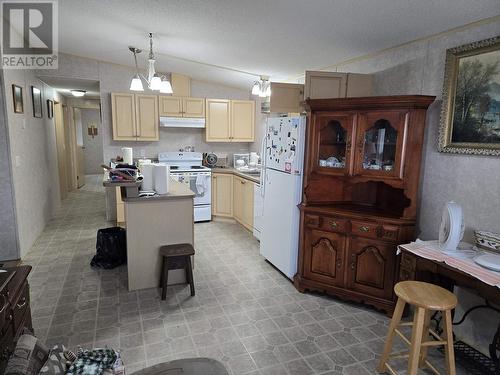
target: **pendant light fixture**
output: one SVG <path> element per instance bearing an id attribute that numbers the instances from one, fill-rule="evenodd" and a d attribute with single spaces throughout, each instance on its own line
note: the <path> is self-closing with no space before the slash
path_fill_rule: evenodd
<path id="1" fill-rule="evenodd" d="M 251 90 L 252 95 L 262 97 L 260 98 L 270 97 L 271 93 L 271 83 L 269 80 L 270 76 L 261 75 L 259 80 L 255 82 L 253 86 L 252 87 L 252 92 Z"/>
<path id="2" fill-rule="evenodd" d="M 155 62 L 156 60 L 153 51 L 153 34 L 149 32 L 149 38 L 150 46 L 148 58 L 148 73 L 147 78 L 140 74 L 137 61 L 137 55 L 143 51 L 139 49 L 134 47 L 129 47 L 129 50 L 133 53 L 134 57 L 135 64 L 136 70 L 136 75 L 132 78 L 130 86 L 130 91 L 144 91 L 142 80 L 146 81 L 149 89 L 155 91 L 159 91 L 160 93 L 171 94 L 173 93 L 172 87 L 170 82 L 166 76 L 160 76 L 155 70 Z"/>

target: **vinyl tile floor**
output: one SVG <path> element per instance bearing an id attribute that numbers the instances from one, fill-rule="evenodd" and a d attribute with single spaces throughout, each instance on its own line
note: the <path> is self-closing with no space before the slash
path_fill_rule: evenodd
<path id="1" fill-rule="evenodd" d="M 158 289 L 128 292 L 126 266 L 110 270 L 92 269 L 89 264 L 95 252 L 96 230 L 114 225 L 106 221 L 104 193 L 99 176 L 87 176 L 87 185 L 69 195 L 23 261 L 34 267 L 30 276 L 32 313 L 35 333 L 49 345 L 61 343 L 70 348 L 112 347 L 120 350 L 128 373 L 155 364 L 175 359 L 202 356 L 221 360 L 231 374 L 280 375 L 339 374 L 354 375 L 373 374 L 385 340 L 389 319 L 384 315 L 368 308 L 320 295 L 299 293 L 288 280 L 259 255 L 259 242 L 238 224 L 217 222 L 195 224 L 195 249 L 194 276 L 197 296 L 191 298 L 188 285 L 169 286 L 167 301 L 161 301 Z M 435 352 L 431 354 L 440 369 L 444 362 L 441 354 Z M 399 361 L 394 364 L 404 375 L 405 361 Z M 396 351 L 403 348 L 402 342 L 396 342 Z M 467 373 L 457 367 L 458 373 Z"/>

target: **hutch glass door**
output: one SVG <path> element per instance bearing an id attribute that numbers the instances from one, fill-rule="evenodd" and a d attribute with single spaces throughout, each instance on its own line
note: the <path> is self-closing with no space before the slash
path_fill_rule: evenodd
<path id="1" fill-rule="evenodd" d="M 358 134 L 356 174 L 363 175 L 379 175 L 383 177 L 388 177 L 392 176 L 401 178 L 401 168 L 403 156 L 403 144 L 405 129 L 405 113 L 397 112 L 387 112 L 383 113 L 369 113 L 360 117 L 360 128 Z"/>
<path id="2" fill-rule="evenodd" d="M 349 171 L 350 163 L 351 144 L 353 121 L 352 116 L 324 116 L 317 118 L 318 124 L 316 134 L 317 144 L 316 158 L 313 157 L 314 169 L 320 173 L 333 174 L 345 174 Z"/>

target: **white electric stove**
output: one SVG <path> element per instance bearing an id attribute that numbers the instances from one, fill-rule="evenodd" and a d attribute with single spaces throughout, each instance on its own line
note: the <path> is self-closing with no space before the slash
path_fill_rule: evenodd
<path id="1" fill-rule="evenodd" d="M 194 222 L 211 221 L 211 169 L 203 166 L 202 163 L 203 158 L 202 153 L 194 152 L 163 152 L 158 154 L 158 162 L 170 165 L 170 174 L 172 178 L 187 185 L 196 194 L 194 198 Z"/>

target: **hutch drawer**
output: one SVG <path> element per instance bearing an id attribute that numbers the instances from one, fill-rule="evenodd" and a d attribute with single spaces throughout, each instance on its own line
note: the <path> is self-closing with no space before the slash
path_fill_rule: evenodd
<path id="1" fill-rule="evenodd" d="M 349 226 L 349 222 L 348 220 L 335 217 L 324 216 L 320 216 L 320 229 L 327 231 L 338 232 L 344 233 L 348 232 Z"/>
<path id="2" fill-rule="evenodd" d="M 353 235 L 357 235 L 363 237 L 374 238 L 378 238 L 377 231 L 377 224 L 373 222 L 368 222 L 352 220 L 351 223 L 351 227 L 352 225 L 351 231 Z"/>

